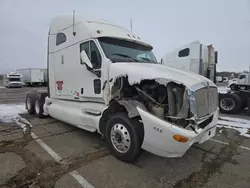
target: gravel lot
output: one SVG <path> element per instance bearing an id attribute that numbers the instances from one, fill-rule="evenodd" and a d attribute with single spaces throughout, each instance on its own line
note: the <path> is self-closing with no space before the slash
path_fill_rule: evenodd
<path id="1" fill-rule="evenodd" d="M 116 187 L 133 188 L 141 187 L 150 188 L 154 187 L 181 188 L 249 188 L 250 180 L 250 137 L 249 133 L 250 121 L 250 117 L 240 116 L 232 116 L 231 118 L 225 115 L 221 115 L 216 137 L 212 140 L 208 141 L 201 145 L 195 145 L 181 158 L 172 159 L 168 158 L 161 158 L 145 151 L 135 164 L 124 163 L 114 158 L 107 149 L 105 141 L 97 134 L 84 131 L 51 118 L 40 119 L 27 115 L 24 109 L 24 104 L 25 94 L 29 91 L 36 88 L 7 89 L 5 88 L 0 88 L 0 187 L 27 187 L 38 188 L 36 187 L 76 188 L 81 187 L 112 188 Z M 17 123 L 17 119 L 27 125 L 26 119 L 32 124 L 24 131 Z M 47 88 L 39 88 L 40 91 Z"/>

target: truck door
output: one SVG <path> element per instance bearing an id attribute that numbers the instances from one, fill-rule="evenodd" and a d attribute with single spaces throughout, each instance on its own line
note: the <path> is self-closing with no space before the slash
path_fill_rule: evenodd
<path id="1" fill-rule="evenodd" d="M 246 75 L 244 74 L 240 74 L 239 76 L 238 83 L 241 84 L 246 84 Z"/>
<path id="2" fill-rule="evenodd" d="M 84 49 L 86 53 L 93 66 L 93 70 L 92 72 L 88 70 L 86 65 L 81 62 L 80 61 L 81 66 L 86 66 L 83 70 L 84 78 L 82 85 L 81 91 L 80 92 L 80 96 L 86 98 L 103 98 L 103 95 L 101 87 L 102 85 L 102 81 L 103 75 L 101 70 L 102 66 L 102 58 L 99 50 L 94 40 L 91 40 L 80 44 L 80 52 Z M 95 74 L 93 72 L 94 70 Z"/>

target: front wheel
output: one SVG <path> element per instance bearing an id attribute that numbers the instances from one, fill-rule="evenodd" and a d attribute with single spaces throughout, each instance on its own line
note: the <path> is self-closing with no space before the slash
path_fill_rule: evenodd
<path id="1" fill-rule="evenodd" d="M 140 135 L 140 129 L 142 129 L 142 125 L 137 121 L 130 119 L 129 118 L 126 113 L 119 113 L 113 115 L 108 122 L 106 132 L 106 136 L 108 145 L 111 151 L 115 157 L 123 161 L 128 162 L 134 162 L 140 155 L 142 151 L 141 147 L 142 141 L 143 138 Z"/>

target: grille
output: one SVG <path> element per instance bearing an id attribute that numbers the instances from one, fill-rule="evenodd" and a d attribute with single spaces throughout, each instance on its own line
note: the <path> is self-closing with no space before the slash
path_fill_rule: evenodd
<path id="1" fill-rule="evenodd" d="M 207 87 L 209 88 L 204 88 L 200 89 L 195 92 L 195 99 L 197 110 L 197 115 L 199 118 L 210 114 L 215 110 L 217 109 L 218 103 L 218 91 L 216 87 Z"/>

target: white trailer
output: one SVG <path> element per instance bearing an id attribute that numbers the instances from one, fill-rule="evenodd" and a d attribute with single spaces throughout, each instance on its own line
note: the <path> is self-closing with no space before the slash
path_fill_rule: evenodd
<path id="1" fill-rule="evenodd" d="M 37 68 L 29 68 L 25 69 L 21 69 L 17 70 L 17 72 L 23 75 L 22 80 L 22 82 L 25 84 L 23 85 L 34 86 L 42 85 L 44 82 L 44 76 L 43 69 Z"/>
<path id="2" fill-rule="evenodd" d="M 216 85 L 210 80 L 194 73 L 168 67 L 157 63 L 152 46 L 130 31 L 112 22 L 96 19 L 90 19 L 68 16 L 61 16 L 54 19 L 51 24 L 48 39 L 48 73 L 49 77 L 48 92 L 40 92 L 28 93 L 26 97 L 26 108 L 29 113 L 41 117 L 49 116 L 85 130 L 101 134 L 106 140 L 111 151 L 118 159 L 131 162 L 137 159 L 143 149 L 160 156 L 167 157 L 182 157 L 194 143 L 202 143 L 212 138 L 216 133 L 216 127 L 218 119 L 218 91 Z"/>
<path id="3" fill-rule="evenodd" d="M 178 48 L 171 52 L 166 54 L 161 60 L 161 63 L 164 65 L 175 68 L 193 72 L 204 76 L 208 78 L 214 82 L 216 82 L 216 66 L 218 57 L 218 53 L 214 48 L 212 45 L 206 45 L 202 44 L 197 40 Z"/>
<path id="4" fill-rule="evenodd" d="M 9 72 L 11 73 L 4 74 L 3 77 L 3 83 L 5 87 L 10 88 L 16 87 L 21 88 L 22 86 L 21 80 L 22 76 L 22 75 L 16 72 Z"/>
<path id="5" fill-rule="evenodd" d="M 42 85 L 47 86 L 48 84 L 48 76 L 47 69 L 43 69 L 44 80 L 44 84 Z"/>

